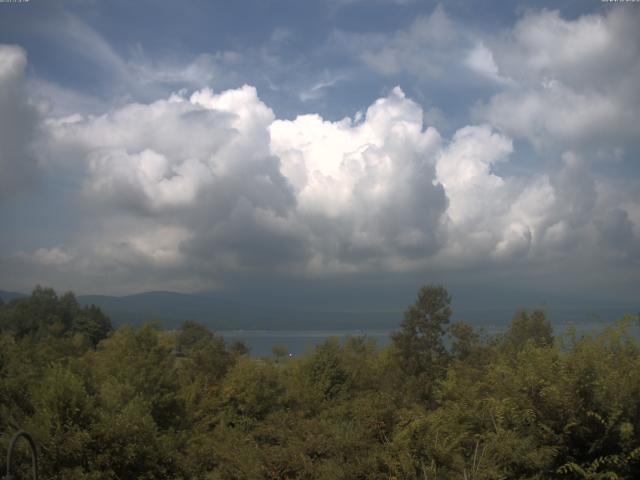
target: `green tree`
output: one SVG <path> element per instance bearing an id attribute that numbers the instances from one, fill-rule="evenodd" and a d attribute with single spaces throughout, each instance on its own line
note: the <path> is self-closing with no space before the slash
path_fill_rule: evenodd
<path id="1" fill-rule="evenodd" d="M 94 399 L 89 395 L 82 378 L 71 370 L 60 365 L 53 365 L 46 369 L 41 380 L 33 386 L 30 395 L 34 404 L 34 415 L 24 424 L 24 428 L 33 434 L 43 453 L 41 469 L 46 478 L 58 479 L 75 478 L 85 478 L 78 475 L 83 466 L 87 467 L 93 458 L 90 429 L 94 419 Z"/>
<path id="2" fill-rule="evenodd" d="M 521 350 L 528 341 L 539 347 L 547 347 L 553 345 L 554 340 L 553 329 L 550 323 L 547 319 L 544 311 L 540 310 L 536 310 L 529 312 L 525 310 L 521 310 L 514 316 L 504 339 L 505 347 L 513 352 L 517 352 Z"/>
<path id="3" fill-rule="evenodd" d="M 451 351 L 453 357 L 462 360 L 466 360 L 473 355 L 481 348 L 480 335 L 474 330 L 472 326 L 462 322 L 455 322 L 449 326 L 448 332 L 452 340 Z"/>
<path id="4" fill-rule="evenodd" d="M 112 329 L 110 320 L 99 308 L 93 305 L 86 307 L 81 306 L 72 292 L 68 292 L 59 297 L 53 289 L 37 286 L 29 297 L 14 300 L 8 304 L 0 307 L 0 330 L 9 332 L 19 339 L 29 337 L 37 341 L 44 338 L 70 338 L 77 334 L 85 336 L 91 345 L 95 346 L 100 341 L 108 336 Z"/>
<path id="5" fill-rule="evenodd" d="M 251 424 L 262 420 L 271 412 L 280 408 L 282 403 L 284 390 L 278 370 L 272 362 L 257 362 L 251 359 L 242 358 L 228 373 L 224 382 L 221 397 L 227 422 L 237 425 L 244 424 Z"/>
<path id="6" fill-rule="evenodd" d="M 185 353 L 200 345 L 209 342 L 214 339 L 214 334 L 206 326 L 194 321 L 186 321 L 181 324 L 176 340 L 176 349 L 181 353 Z"/>
<path id="7" fill-rule="evenodd" d="M 84 335 L 94 347 L 102 340 L 108 337 L 112 330 L 111 320 L 95 305 L 91 305 L 78 310 L 72 321 L 72 331 Z"/>
<path id="8" fill-rule="evenodd" d="M 450 306 L 452 298 L 443 286 L 435 285 L 426 285 L 420 289 L 416 302 L 405 311 L 400 331 L 392 333 L 392 340 L 396 350 L 401 369 L 409 376 L 417 380 L 416 384 L 417 392 L 423 399 L 430 396 L 434 381 L 443 377 L 446 371 L 448 356 L 443 340 L 446 326 L 449 322 L 452 312 Z"/>
<path id="9" fill-rule="evenodd" d="M 307 391 L 312 394 L 308 399 L 315 403 L 333 399 L 339 395 L 346 389 L 349 378 L 342 361 L 342 349 L 338 339 L 334 337 L 330 337 L 322 344 L 317 346 L 312 354 L 304 365 L 305 374 L 307 385 Z"/>

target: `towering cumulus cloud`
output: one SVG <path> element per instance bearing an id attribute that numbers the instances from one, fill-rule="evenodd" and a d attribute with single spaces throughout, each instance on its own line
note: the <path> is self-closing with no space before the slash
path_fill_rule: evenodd
<path id="1" fill-rule="evenodd" d="M 299 116 L 294 121 L 276 121 L 270 126 L 272 152 L 280 158 L 282 171 L 293 186 L 297 199 L 296 218 L 308 232 L 313 252 L 313 269 L 352 269 L 367 266 L 401 268 L 408 260 L 428 257 L 438 249 L 442 241 L 442 216 L 448 206 L 444 190 L 435 180 L 435 155 L 440 146 L 440 136 L 434 128 L 423 129 L 422 110 L 397 87 L 388 96 L 375 102 L 365 114 L 335 122 L 328 122 L 316 115 Z"/>
<path id="2" fill-rule="evenodd" d="M 443 186 L 436 181 L 435 164 L 442 140 L 433 128 L 423 128 L 422 109 L 397 88 L 371 106 L 365 114 L 332 123 L 312 114 L 289 121 L 275 120 L 273 112 L 258 99 L 255 89 L 248 86 L 216 94 L 207 89 L 195 92 L 188 98 L 177 96 L 145 105 L 133 104 L 99 117 L 70 117 L 49 122 L 51 163 L 71 163 L 84 172 L 82 197 L 97 208 L 109 205 L 118 210 L 118 222 L 124 217 L 134 218 L 123 235 L 121 228 L 107 229 L 105 252 L 121 252 L 122 246 L 135 250 L 141 260 L 153 262 L 158 258 L 158 241 L 139 241 L 151 231 L 172 232 L 173 245 L 162 244 L 161 251 L 172 250 L 171 257 L 205 275 L 229 269 L 273 269 L 312 275 L 369 269 L 401 269 L 434 255 L 444 239 L 443 222 L 447 201 Z M 106 223 L 115 215 L 105 215 Z"/>

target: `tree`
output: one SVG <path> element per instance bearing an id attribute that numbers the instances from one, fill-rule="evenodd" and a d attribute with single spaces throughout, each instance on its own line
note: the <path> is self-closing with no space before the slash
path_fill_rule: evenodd
<path id="1" fill-rule="evenodd" d="M 340 394 L 348 380 L 348 376 L 342 364 L 342 353 L 340 344 L 338 339 L 334 337 L 330 337 L 322 344 L 317 346 L 306 367 L 309 383 L 319 395 L 322 400 L 329 400 L 336 397 Z"/>
<path id="2" fill-rule="evenodd" d="M 73 338 L 77 333 L 85 337 L 93 347 L 112 332 L 112 327 L 109 318 L 95 305 L 81 307 L 72 291 L 68 292 L 59 297 L 53 289 L 38 286 L 33 291 L 31 296 L 14 300 L 0 310 L 0 330 L 9 332 L 18 339 L 28 337 L 37 340 L 48 338 Z"/>
<path id="3" fill-rule="evenodd" d="M 90 306 L 79 309 L 73 319 L 72 331 L 85 335 L 94 347 L 102 340 L 108 337 L 112 330 L 111 320 L 95 305 Z"/>
<path id="4" fill-rule="evenodd" d="M 505 347 L 510 350 L 516 352 L 521 350 L 527 342 L 532 341 L 537 347 L 547 347 L 553 345 L 554 340 L 552 327 L 543 310 L 535 310 L 530 313 L 525 309 L 516 313 L 505 336 Z"/>
<path id="5" fill-rule="evenodd" d="M 399 362 L 402 369 L 407 374 L 416 378 L 421 390 L 420 397 L 429 396 L 433 382 L 444 375 L 448 359 L 448 355 L 443 342 L 446 326 L 449 322 L 452 312 L 450 307 L 451 297 L 443 286 L 429 284 L 422 287 L 419 292 L 416 302 L 405 311 L 400 331 L 392 333 L 392 340 L 397 352 Z"/>
<path id="6" fill-rule="evenodd" d="M 462 360 L 466 360 L 481 348 L 480 336 L 473 328 L 472 326 L 462 322 L 456 322 L 451 324 L 448 330 L 449 335 L 451 338 L 451 352 L 453 357 Z"/>
<path id="7" fill-rule="evenodd" d="M 176 347 L 179 352 L 185 353 L 197 346 L 201 345 L 210 341 L 214 338 L 214 334 L 206 326 L 194 321 L 184 321 L 180 327 L 176 341 Z"/>
<path id="8" fill-rule="evenodd" d="M 221 396 L 222 404 L 227 423 L 236 425 L 253 423 L 261 421 L 270 413 L 278 409 L 282 403 L 284 388 L 280 381 L 280 375 L 277 368 L 270 362 L 259 363 L 247 358 L 241 358 L 230 370 L 225 378 Z"/>

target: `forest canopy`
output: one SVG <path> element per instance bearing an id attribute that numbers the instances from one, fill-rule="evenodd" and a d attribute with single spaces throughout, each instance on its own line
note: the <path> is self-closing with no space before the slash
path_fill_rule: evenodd
<path id="1" fill-rule="evenodd" d="M 32 434 L 40 448 L 41 478 L 64 479 L 447 479 L 640 478 L 640 346 L 632 331 L 638 318 L 629 315 L 598 333 L 579 335 L 574 331 L 555 333 L 542 310 L 517 312 L 504 334 L 489 336 L 464 323 L 451 323 L 452 300 L 444 286 L 426 285 L 419 290 L 415 303 L 408 307 L 389 347 L 379 348 L 371 338 L 351 336 L 342 342 L 332 338 L 301 357 L 254 358 L 241 343 L 231 345 L 201 324 L 187 321 L 176 331 L 164 331 L 153 324 L 113 329 L 107 316 L 96 307 L 81 307 L 71 292 L 59 296 L 51 289 L 37 287 L 29 297 L 0 304 L 0 442 L 5 450 L 13 433 L 23 428 Z"/>

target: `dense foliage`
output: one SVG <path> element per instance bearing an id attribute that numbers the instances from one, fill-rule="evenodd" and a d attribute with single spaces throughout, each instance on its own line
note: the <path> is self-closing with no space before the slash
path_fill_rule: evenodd
<path id="1" fill-rule="evenodd" d="M 107 318 L 96 308 L 80 307 L 71 293 L 58 297 L 52 290 L 39 288 L 30 296 L 0 306 L 0 441 L 5 449 L 11 435 L 21 427 L 33 433 L 41 449 L 42 478 L 65 479 L 444 479 L 640 478 L 640 346 L 629 331 L 636 319 L 630 316 L 596 335 L 578 337 L 573 331 L 555 338 L 543 311 L 519 312 L 504 335 L 487 338 L 464 323 L 449 323 L 451 298 L 443 287 L 425 286 L 407 313 L 390 347 L 381 350 L 368 338 L 328 341 L 305 356 L 291 359 L 280 348 L 273 359 L 250 358 L 242 345 L 226 345 L 223 339 L 197 323 L 187 322 L 177 332 L 165 332 L 150 324 L 137 328 L 124 327 L 113 332 Z"/>

